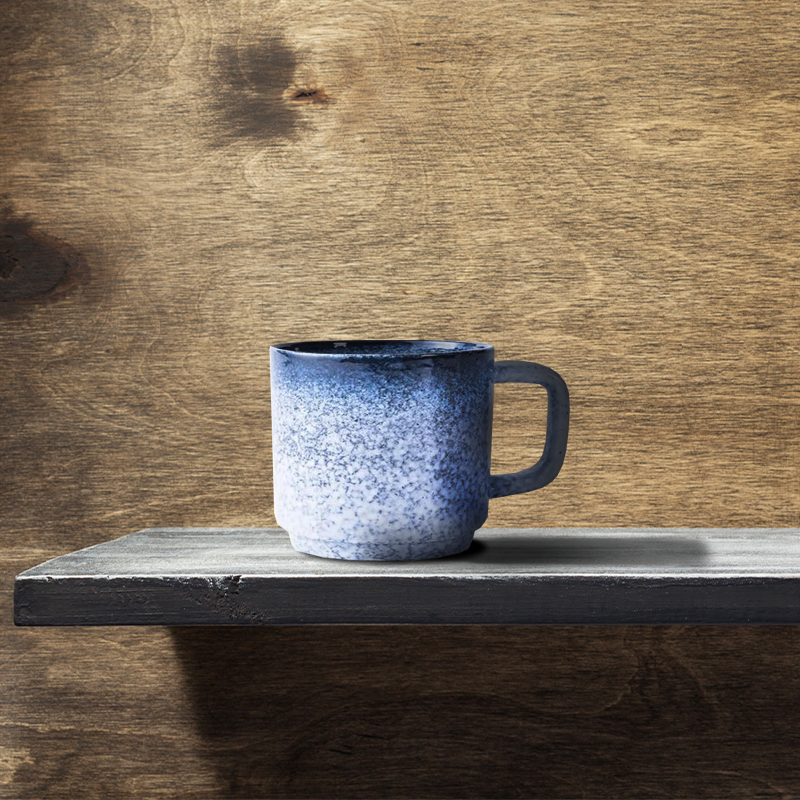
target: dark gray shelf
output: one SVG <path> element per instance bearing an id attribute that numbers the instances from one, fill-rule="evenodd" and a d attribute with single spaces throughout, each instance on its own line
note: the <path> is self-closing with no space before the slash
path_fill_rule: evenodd
<path id="1" fill-rule="evenodd" d="M 50 560 L 15 577 L 15 624 L 20 625 L 245 625 L 352 624 L 800 624 L 800 529 L 745 529 L 583 528 L 481 529 L 468 553 L 439 560 L 400 563 L 335 561 L 296 553 L 282 529 L 161 528 L 145 530 Z"/>

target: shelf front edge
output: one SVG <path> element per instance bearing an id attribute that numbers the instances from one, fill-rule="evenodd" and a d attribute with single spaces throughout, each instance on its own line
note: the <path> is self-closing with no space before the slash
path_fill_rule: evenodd
<path id="1" fill-rule="evenodd" d="M 111 578 L 101 584 L 90 578 L 19 579 L 15 587 L 15 623 L 20 626 L 157 625 L 244 625 L 367 624 L 523 625 L 800 624 L 799 582 L 780 578 L 742 579 L 604 579 L 592 577 L 498 578 L 467 579 L 459 578 L 384 577 L 380 579 L 335 577 L 278 579 L 238 577 L 234 580 L 213 578 Z"/>

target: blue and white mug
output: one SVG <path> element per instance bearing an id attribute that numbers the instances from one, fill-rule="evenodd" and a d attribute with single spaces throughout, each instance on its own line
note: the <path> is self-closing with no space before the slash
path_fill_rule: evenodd
<path id="1" fill-rule="evenodd" d="M 368 340 L 289 343 L 270 347 L 275 514 L 278 522 L 289 534 L 293 547 L 300 552 L 338 559 L 399 561 L 442 557 L 465 551 L 488 516 L 488 499 L 531 491 L 547 485 L 557 476 L 565 457 L 569 420 L 569 394 L 564 380 L 550 368 L 526 361 L 495 361 L 492 345 L 466 342 Z M 543 454 L 534 466 L 512 474 L 490 475 L 490 462 L 494 383 L 538 383 L 548 391 L 547 431 Z"/>

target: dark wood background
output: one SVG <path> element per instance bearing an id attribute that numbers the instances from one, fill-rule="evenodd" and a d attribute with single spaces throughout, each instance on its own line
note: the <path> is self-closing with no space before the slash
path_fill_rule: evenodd
<path id="1" fill-rule="evenodd" d="M 4 0 L 0 5 L 0 480 L 3 624 L 0 633 L 0 796 L 12 798 L 421 797 L 800 797 L 800 630 L 785 628 L 558 628 L 14 629 L 11 622 L 13 575 L 48 558 L 152 525 L 272 525 L 268 344 L 295 339 L 363 337 L 457 338 L 495 343 L 499 357 L 538 360 L 561 372 L 572 391 L 573 417 L 567 461 L 557 482 L 534 494 L 493 501 L 490 526 L 800 526 L 800 225 L 800 22 L 791 0 L 472 2 L 202 2 L 198 0 Z M 542 441 L 542 393 L 501 385 L 496 393 L 495 472 L 528 466 Z"/>

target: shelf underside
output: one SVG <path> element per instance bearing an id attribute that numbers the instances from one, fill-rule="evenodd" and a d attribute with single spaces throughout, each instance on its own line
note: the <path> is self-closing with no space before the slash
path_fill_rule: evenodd
<path id="1" fill-rule="evenodd" d="M 50 560 L 17 576 L 15 584 L 15 621 L 17 625 L 245 625 L 354 624 L 800 624 L 800 529 L 533 528 L 480 530 L 470 551 L 455 557 L 419 562 L 359 562 L 328 560 L 295 552 L 282 529 L 226 528 L 151 528 Z"/>

